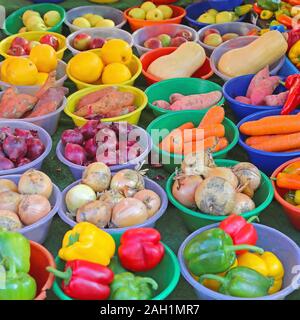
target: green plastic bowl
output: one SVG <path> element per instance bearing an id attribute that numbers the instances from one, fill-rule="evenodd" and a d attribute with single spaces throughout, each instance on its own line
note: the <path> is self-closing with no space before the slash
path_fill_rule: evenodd
<path id="1" fill-rule="evenodd" d="M 40 13 L 42 17 L 46 12 L 54 10 L 59 12 L 61 17 L 61 20 L 57 25 L 47 30 L 53 32 L 61 33 L 62 29 L 62 25 L 65 19 L 66 13 L 63 7 L 53 4 L 49 3 L 45 3 L 43 4 L 36 4 L 23 7 L 15 11 L 10 15 L 6 18 L 4 25 L 4 32 L 8 35 L 10 35 L 17 34 L 22 27 L 24 26 L 22 20 L 22 16 L 25 11 L 30 10 L 36 11 Z"/>
<path id="2" fill-rule="evenodd" d="M 187 122 L 193 122 L 195 126 L 199 124 L 201 120 L 204 116 L 208 109 L 203 110 L 192 110 L 180 111 L 168 113 L 157 118 L 150 123 L 146 130 L 151 136 L 151 131 L 154 129 L 158 130 L 167 129 L 169 132 L 174 129 Z M 224 149 L 217 152 L 213 154 L 214 158 L 219 159 L 226 158 L 228 152 L 237 144 L 239 136 L 239 132 L 237 128 L 233 122 L 229 119 L 225 118 L 223 122 L 225 129 L 225 135 L 229 142 L 228 146 Z M 176 167 L 180 166 L 183 159 L 182 155 L 170 153 L 161 150 L 157 145 L 153 144 L 153 149 L 152 151 L 156 154 L 158 154 L 160 159 L 165 158 L 170 160 L 168 164 L 163 164 L 165 169 L 172 174 L 174 172 Z M 167 135 L 165 134 L 160 137 L 160 141 Z"/>
<path id="3" fill-rule="evenodd" d="M 153 110 L 154 115 L 159 116 L 168 113 L 179 112 L 177 111 L 172 111 L 163 109 L 153 105 L 152 102 L 158 100 L 162 100 L 169 101 L 170 94 L 179 93 L 185 95 L 199 94 L 208 93 L 212 91 L 220 91 L 222 94 L 222 87 L 216 83 L 206 80 L 195 78 L 175 78 L 161 81 L 154 84 L 148 87 L 145 92 L 148 98 L 148 106 Z M 223 105 L 225 100 L 223 96 L 217 105 Z"/>
<path id="4" fill-rule="evenodd" d="M 227 218 L 227 216 L 214 216 L 195 211 L 188 208 L 179 203 L 173 196 L 172 193 L 173 179 L 176 173 L 173 173 L 169 178 L 166 185 L 166 191 L 169 199 L 173 205 L 181 211 L 181 216 L 188 229 L 191 231 L 194 231 L 207 225 L 213 224 L 221 221 Z M 271 182 L 269 178 L 262 172 L 261 173 L 262 181 L 260 187 L 256 191 L 253 199 L 256 205 L 255 209 L 241 215 L 246 219 L 248 219 L 253 216 L 259 216 L 262 211 L 265 210 L 272 201 L 274 194 L 274 190 Z M 230 160 L 225 160 L 221 159 L 215 161 L 218 166 L 229 167 L 233 166 L 239 163 L 238 161 Z"/>
<path id="5" fill-rule="evenodd" d="M 178 261 L 176 256 L 173 252 L 168 246 L 164 244 L 165 250 L 165 255 L 161 263 L 157 267 L 152 270 L 145 272 L 135 273 L 142 276 L 152 277 L 158 283 L 159 289 L 157 295 L 151 300 L 164 300 L 173 292 L 177 285 L 180 277 L 180 269 Z M 56 277 L 53 286 L 53 290 L 57 297 L 62 300 L 73 300 L 62 291 L 61 286 L 61 281 Z M 57 256 L 55 260 L 57 269 L 64 270 L 65 261 L 63 261 Z M 112 236 L 116 242 L 117 246 L 119 246 L 120 240 L 121 235 L 113 235 Z"/>

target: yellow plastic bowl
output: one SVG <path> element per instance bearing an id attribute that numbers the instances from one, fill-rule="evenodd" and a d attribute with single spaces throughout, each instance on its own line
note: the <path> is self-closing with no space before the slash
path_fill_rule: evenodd
<path id="1" fill-rule="evenodd" d="M 19 37 L 21 37 L 30 41 L 39 41 L 41 37 L 47 34 L 50 34 L 54 36 L 58 39 L 59 43 L 59 48 L 57 52 L 57 58 L 61 60 L 62 60 L 64 53 L 67 48 L 66 43 L 66 37 L 60 34 L 52 32 L 36 31 L 31 31 L 33 32 L 28 32 L 20 33 L 10 36 L 6 38 L 0 42 L 0 54 L 5 58 L 7 58 L 11 56 L 7 54 L 7 52 L 14 38 Z"/>
<path id="2" fill-rule="evenodd" d="M 118 85 L 124 85 L 133 86 L 135 81 L 141 73 L 142 71 L 142 66 L 141 62 L 137 56 L 133 55 L 133 57 L 131 61 L 128 66 L 133 76 L 128 80 L 124 82 L 117 84 Z M 87 88 L 96 88 L 94 87 L 100 88 L 98 87 L 103 84 L 99 83 L 101 84 L 91 84 L 80 81 L 75 78 L 71 75 L 70 68 L 70 63 L 68 63 L 66 71 L 68 78 L 74 82 L 78 89 L 79 90 Z M 101 49 L 94 49 L 96 50 L 91 50 L 88 52 L 93 52 L 97 54 L 101 57 Z"/>
<path id="3" fill-rule="evenodd" d="M 141 114 L 142 110 L 147 106 L 148 100 L 146 94 L 141 90 L 137 88 L 133 87 L 129 85 L 114 85 L 114 87 L 117 87 L 119 91 L 126 92 L 130 92 L 134 94 L 136 98 L 135 99 L 135 105 L 137 108 L 132 112 L 118 117 L 101 119 L 102 122 L 115 122 L 126 121 L 131 124 L 136 125 L 138 124 Z M 88 94 L 107 87 L 109 87 L 112 85 L 98 85 L 100 86 L 95 86 L 88 88 L 83 89 L 76 92 L 68 97 L 66 107 L 64 111 L 68 116 L 72 118 L 76 126 L 81 126 L 85 124 L 88 120 L 82 117 L 77 116 L 73 113 L 78 102 L 81 98 Z"/>

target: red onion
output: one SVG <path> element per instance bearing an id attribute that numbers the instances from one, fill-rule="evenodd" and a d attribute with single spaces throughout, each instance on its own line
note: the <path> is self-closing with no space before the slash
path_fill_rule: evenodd
<path id="1" fill-rule="evenodd" d="M 19 158 L 21 159 L 17 160 L 16 164 L 17 162 L 17 167 L 20 167 L 27 164 L 31 162 L 32 161 L 27 158 L 25 156 L 24 158 Z"/>
<path id="2" fill-rule="evenodd" d="M 16 136 L 26 138 L 33 138 L 32 132 L 29 130 L 22 129 L 16 128 L 14 132 Z"/>
<path id="3" fill-rule="evenodd" d="M 40 139 L 36 138 L 32 138 L 27 140 L 27 156 L 30 160 L 34 160 L 36 159 L 44 152 L 45 148 L 44 144 L 43 143 Z"/>
<path id="4" fill-rule="evenodd" d="M 4 133 L 6 135 L 13 135 L 13 132 L 11 128 L 9 127 L 3 127 L 1 128 L 0 129 L 0 133 Z"/>
<path id="5" fill-rule="evenodd" d="M 5 155 L 3 151 L 2 144 L 0 144 L 0 157 L 5 157 Z"/>
<path id="6" fill-rule="evenodd" d="M 97 148 L 98 147 L 96 142 L 94 138 L 91 138 L 84 142 L 84 148 L 87 154 L 87 157 L 90 159 L 95 158 L 96 154 Z"/>
<path id="7" fill-rule="evenodd" d="M 11 169 L 15 167 L 12 161 L 5 157 L 0 157 L 0 170 L 6 170 Z"/>
<path id="8" fill-rule="evenodd" d="M 98 130 L 98 126 L 99 122 L 98 120 L 89 120 L 85 125 L 80 128 L 80 132 L 81 132 L 83 136 L 86 140 L 91 138 L 95 136 Z"/>
<path id="9" fill-rule="evenodd" d="M 69 129 L 63 132 L 61 136 L 62 143 L 65 145 L 68 143 L 77 144 L 82 145 L 84 140 L 84 138 L 82 134 L 79 129 L 73 129 L 75 130 Z"/>
<path id="10" fill-rule="evenodd" d="M 25 156 L 27 152 L 27 148 L 26 141 L 23 137 L 18 137 L 10 135 L 5 138 L 5 139 L 3 143 L 3 149 L 5 153 L 9 158 L 10 160 L 14 161 Z"/>
<path id="11" fill-rule="evenodd" d="M 70 143 L 67 143 L 64 154 L 66 158 L 66 159 L 75 164 L 79 165 L 83 165 L 86 161 L 86 153 L 84 149 L 84 148 L 79 145 Z"/>

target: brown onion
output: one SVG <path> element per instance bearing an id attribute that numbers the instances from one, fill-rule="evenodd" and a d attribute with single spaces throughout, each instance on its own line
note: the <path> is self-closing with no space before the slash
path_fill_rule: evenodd
<path id="1" fill-rule="evenodd" d="M 28 195 L 32 194 L 36 194 L 41 195 L 49 199 L 52 193 L 53 187 L 53 185 L 51 179 L 44 173 L 40 171 L 33 169 L 27 171 L 21 176 L 19 181 L 18 186 L 19 193 Z"/>
<path id="2" fill-rule="evenodd" d="M 159 209 L 161 205 L 161 200 L 158 194 L 153 191 L 148 189 L 145 189 L 138 192 L 134 195 L 134 198 L 139 200 L 143 202 L 147 208 L 148 218 L 152 217 Z"/>
<path id="3" fill-rule="evenodd" d="M 0 210 L 6 210 L 18 213 L 18 208 L 21 201 L 22 197 L 19 193 L 12 191 L 6 191 L 0 193 Z"/>
<path id="4" fill-rule="evenodd" d="M 112 208 L 123 199 L 126 198 L 117 191 L 115 190 L 109 190 L 104 192 L 100 195 L 99 200 L 105 203 L 106 203 Z"/>
<path id="5" fill-rule="evenodd" d="M 212 167 L 216 166 L 215 165 L 214 161 L 210 152 L 204 151 L 205 152 L 191 153 L 186 155 L 181 165 L 181 169 L 184 174 L 187 175 L 202 175 L 206 176 L 208 168 Z"/>
<path id="6" fill-rule="evenodd" d="M 78 184 L 70 189 L 67 193 L 65 199 L 66 205 L 68 210 L 72 213 L 76 213 L 77 209 L 78 209 L 82 206 L 92 201 L 96 200 L 96 194 L 94 190 L 90 187 L 84 184 Z"/>
<path id="7" fill-rule="evenodd" d="M 208 172 L 208 176 L 206 177 L 214 177 L 214 176 L 223 178 L 224 179 L 230 183 L 233 187 L 235 189 L 238 187 L 239 181 L 237 177 L 230 168 L 222 167 L 216 167 L 214 168 L 210 168 Z"/>
<path id="8" fill-rule="evenodd" d="M 0 179 L 0 193 L 6 191 L 11 191 L 18 192 L 18 188 L 16 184 L 12 181 L 8 179 Z"/>
<path id="9" fill-rule="evenodd" d="M 235 190 L 229 182 L 222 178 L 218 177 L 211 177 L 206 179 L 200 184 L 196 190 L 195 195 L 195 199 L 197 206 L 201 212 L 213 215 L 222 216 L 231 213 L 235 203 Z"/>
<path id="10" fill-rule="evenodd" d="M 9 231 L 15 231 L 22 228 L 22 224 L 17 214 L 13 212 L 6 210 L 0 210 L 0 226 Z"/>
<path id="11" fill-rule="evenodd" d="M 240 193 L 236 193 L 235 200 L 235 204 L 233 210 L 232 208 L 232 213 L 235 214 L 239 215 L 240 214 L 251 211 L 255 209 L 255 204 L 253 200 L 248 196 L 246 194 Z"/>
<path id="12" fill-rule="evenodd" d="M 125 198 L 118 203 L 113 209 L 112 216 L 112 222 L 114 226 L 119 227 L 127 227 L 136 225 L 145 222 L 148 218 L 147 208 L 143 202 L 137 199 L 133 198 Z"/>
<path id="13" fill-rule="evenodd" d="M 87 166 L 83 173 L 82 178 L 82 183 L 83 183 L 89 186 L 96 192 L 102 192 L 108 188 L 110 184 L 111 176 L 110 168 L 103 163 L 101 162 L 96 162 Z"/>
<path id="14" fill-rule="evenodd" d="M 189 208 L 194 208 L 196 207 L 195 196 L 195 192 L 197 188 L 199 185 L 203 180 L 200 176 L 190 175 L 188 176 L 183 176 L 176 179 L 173 185 L 172 189 L 172 193 L 175 199 L 183 205 Z"/>
<path id="15" fill-rule="evenodd" d="M 87 221 L 95 225 L 100 228 L 105 228 L 109 223 L 111 219 L 111 215 L 112 211 L 111 207 L 107 204 L 101 201 L 97 200 L 90 202 L 82 206 L 77 210 L 76 221 L 79 222 Z"/>
<path id="16" fill-rule="evenodd" d="M 33 195 L 28 195 L 24 196 L 20 203 L 19 208 L 19 215 L 22 222 L 26 225 L 30 225 L 38 221 L 47 215 L 51 210 L 51 205 L 47 198 L 41 195 L 35 194 Z"/>

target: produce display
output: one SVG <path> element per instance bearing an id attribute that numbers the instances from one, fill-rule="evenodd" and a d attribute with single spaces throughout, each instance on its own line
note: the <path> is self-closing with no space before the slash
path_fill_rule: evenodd
<path id="1" fill-rule="evenodd" d="M 76 55 L 69 61 L 68 66 L 71 76 L 82 82 L 90 84 L 119 84 L 129 80 L 132 76 L 131 72 L 128 66 L 132 59 L 133 54 L 130 46 L 126 41 L 119 39 L 114 39 L 106 41 L 102 47 L 100 56 L 94 52 L 83 52 Z"/>
<path id="2" fill-rule="evenodd" d="M 34 224 L 46 216 L 51 210 L 51 205 L 49 201 L 50 195 L 51 197 L 53 187 L 51 179 L 44 173 L 34 169 L 30 169 L 21 175 L 18 185 L 8 179 L 0 179 L 1 198 L 2 200 L 0 206 L 0 227 L 10 231 L 16 231 L 26 226 Z"/>
<path id="3" fill-rule="evenodd" d="M 64 146 L 64 155 L 66 159 L 75 164 L 85 166 L 97 161 L 102 162 L 109 166 L 125 163 L 141 155 L 144 150 L 138 142 L 140 135 L 137 135 L 132 126 L 119 124 L 120 123 L 100 123 L 96 120 L 90 120 L 83 126 L 79 128 L 65 130 L 62 134 L 61 139 Z"/>
<path id="4" fill-rule="evenodd" d="M 156 6 L 153 2 L 149 1 L 145 1 L 140 7 L 133 8 L 128 12 L 129 16 L 135 19 L 146 20 L 152 20 L 157 21 L 164 20 L 172 18 L 173 14 L 173 11 L 171 7 L 167 5 L 162 5 Z"/>
<path id="5" fill-rule="evenodd" d="M 106 19 L 106 18 L 100 15 L 89 13 L 82 16 L 75 18 L 72 22 L 73 25 L 80 28 L 110 28 L 115 26 L 115 22 L 114 21 L 110 19 Z"/>
<path id="6" fill-rule="evenodd" d="M 137 228 L 126 231 L 121 237 L 119 248 L 116 251 L 116 245 L 113 237 L 104 231 L 87 222 L 81 222 L 65 234 L 59 254 L 60 259 L 66 261 L 64 272 L 50 267 L 46 269 L 54 274 L 59 279 L 63 279 L 61 286 L 63 292 L 73 299 L 90 300 L 147 300 L 152 299 L 159 288 L 158 284 L 153 278 L 137 275 L 132 272 L 147 271 L 157 268 L 162 260 L 165 253 L 163 244 L 160 241 L 161 237 L 159 232 L 151 228 Z M 75 235 L 81 236 L 75 243 L 72 240 Z M 92 233 L 92 238 L 88 235 Z"/>
<path id="7" fill-rule="evenodd" d="M 78 50 L 83 51 L 100 48 L 102 48 L 106 41 L 106 39 L 99 37 L 93 37 L 86 33 L 80 33 L 74 37 L 72 44 L 74 48 Z"/>
<path id="8" fill-rule="evenodd" d="M 159 195 L 153 191 L 145 188 L 145 182 L 141 173 L 131 169 L 124 169 L 112 175 L 109 168 L 101 161 L 88 165 L 83 174 L 81 183 L 78 184 L 69 189 L 64 199 L 68 210 L 67 215 L 78 223 L 86 221 L 95 225 L 100 228 L 122 228 L 142 224 L 157 213 L 161 205 L 161 200 Z"/>

